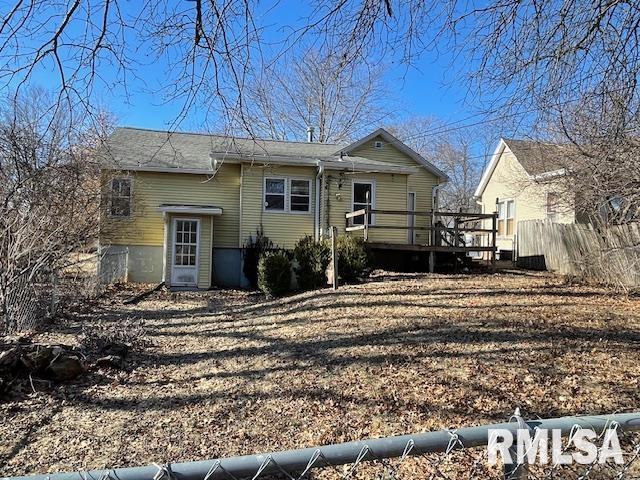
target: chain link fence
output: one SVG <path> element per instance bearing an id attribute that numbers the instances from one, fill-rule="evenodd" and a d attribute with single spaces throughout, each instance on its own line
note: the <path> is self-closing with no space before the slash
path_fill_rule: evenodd
<path id="1" fill-rule="evenodd" d="M 40 268 L 36 271 L 30 270 L 7 278 L 7 284 L 4 290 L 0 290 L 0 332 L 11 333 L 33 330 L 56 315 L 64 306 L 84 301 L 95 297 L 99 292 L 98 263 L 100 255 L 96 252 L 81 252 L 69 256 L 65 265 L 59 268 Z"/>
<path id="2" fill-rule="evenodd" d="M 58 276 L 56 272 L 48 271 L 41 271 L 34 275 L 30 272 L 19 275 L 12 279 L 1 298 L 2 310 L 2 320 L 5 332 L 10 333 L 35 329 L 42 320 L 54 316 L 57 310 L 59 301 L 58 282 Z"/>
<path id="3" fill-rule="evenodd" d="M 328 445 L 320 447 L 185 463 L 153 464 L 149 466 L 96 471 L 37 475 L 3 480 L 238 480 L 278 479 L 295 480 L 328 479 L 342 480 L 363 479 L 393 480 L 398 479 L 561 479 L 640 479 L 640 412 L 636 413 L 586 417 L 566 417 L 526 422 L 516 413 L 508 423 L 472 427 Z M 525 459 L 531 454 L 531 446 L 522 450 L 521 463 L 490 462 L 491 434 L 499 429 L 515 436 L 519 433 L 533 437 L 539 432 L 556 431 L 563 445 L 547 463 L 538 462 L 530 465 Z M 592 434 L 593 460 L 584 463 L 585 447 L 577 441 L 589 432 Z M 604 455 L 619 443 L 619 458 L 608 458 Z M 566 461 L 579 458 L 575 455 L 583 455 L 581 463 Z M 516 447 L 509 450 L 517 459 Z"/>

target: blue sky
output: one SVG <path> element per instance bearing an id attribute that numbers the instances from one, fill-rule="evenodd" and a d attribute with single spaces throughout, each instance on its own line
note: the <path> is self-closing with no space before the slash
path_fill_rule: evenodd
<path id="1" fill-rule="evenodd" d="M 388 58 L 382 59 L 388 67 L 386 78 L 396 98 L 384 99 L 397 110 L 397 118 L 419 116 L 435 116 L 446 122 L 468 117 L 473 111 L 473 105 L 464 105 L 466 86 L 460 79 L 459 72 L 453 73 L 451 66 L 452 59 L 441 52 L 439 56 L 426 52 L 410 68 L 393 62 L 398 59 Z M 120 124 L 148 128 L 164 129 L 171 125 L 182 107 L 180 102 L 164 103 L 161 95 L 157 92 L 163 83 L 167 81 L 168 59 L 146 58 L 144 50 L 133 55 L 134 61 L 141 63 L 136 72 L 139 78 L 128 78 L 129 97 L 125 96 L 122 89 L 116 88 L 110 91 L 97 89 L 94 93 L 94 101 L 103 105 L 115 114 Z M 274 4 L 270 2 L 257 4 L 265 11 L 254 12 L 258 21 L 267 26 L 265 37 L 266 42 L 276 42 L 283 37 L 282 25 L 300 25 L 309 11 L 308 2 L 285 1 Z M 50 63 L 47 68 L 38 69 L 33 82 L 50 87 L 57 79 L 57 73 Z M 203 128 L 201 111 L 196 107 L 178 127 L 183 130 L 195 130 Z M 113 77 L 113 71 L 103 65 L 102 73 L 108 78 Z M 132 10 L 137 7 L 134 2 L 123 4 Z"/>

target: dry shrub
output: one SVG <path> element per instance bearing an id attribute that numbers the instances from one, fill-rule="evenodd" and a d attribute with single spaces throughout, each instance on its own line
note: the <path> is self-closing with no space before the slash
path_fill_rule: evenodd
<path id="1" fill-rule="evenodd" d="M 86 354 L 96 353 L 100 355 L 105 354 L 112 354 L 124 356 L 133 349 L 141 349 L 148 343 L 144 336 L 144 322 L 140 320 L 124 320 L 116 322 L 104 322 L 88 325 L 83 325 L 81 334 L 79 340 L 82 351 Z"/>

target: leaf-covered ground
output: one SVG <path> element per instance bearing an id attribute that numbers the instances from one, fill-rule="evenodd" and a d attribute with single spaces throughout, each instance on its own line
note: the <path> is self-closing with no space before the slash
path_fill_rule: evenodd
<path id="1" fill-rule="evenodd" d="M 517 406 L 527 418 L 640 410 L 640 299 L 620 297 L 602 289 L 567 285 L 552 276 L 522 273 L 466 276 L 418 275 L 387 275 L 369 283 L 300 294 L 268 303 L 258 295 L 236 291 L 216 291 L 204 293 L 156 294 L 134 306 L 122 307 L 118 299 L 104 300 L 96 311 L 82 320 L 119 322 L 131 318 L 144 319 L 148 346 L 132 357 L 132 372 L 97 371 L 74 383 L 0 404 L 0 475 L 12 475 L 194 460 L 307 446 L 507 420 Z M 41 335 L 41 339 L 74 343 L 78 325 L 71 323 Z"/>

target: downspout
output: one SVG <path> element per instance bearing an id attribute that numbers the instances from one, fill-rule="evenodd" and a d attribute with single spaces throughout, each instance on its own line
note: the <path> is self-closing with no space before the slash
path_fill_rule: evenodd
<path id="1" fill-rule="evenodd" d="M 320 240 L 321 220 L 321 183 L 320 179 L 324 172 L 324 164 L 320 161 L 318 161 L 318 165 L 317 172 L 315 179 L 315 202 L 314 225 L 314 232 L 315 240 L 318 241 Z"/>
<path id="2" fill-rule="evenodd" d="M 439 209 L 439 191 L 441 187 L 441 183 L 432 187 L 432 211 L 438 211 Z"/>

